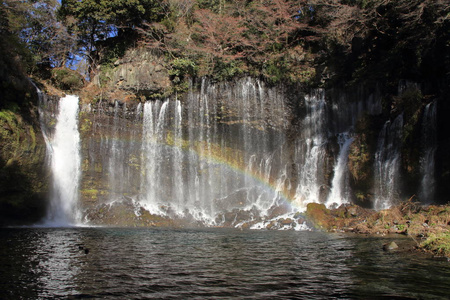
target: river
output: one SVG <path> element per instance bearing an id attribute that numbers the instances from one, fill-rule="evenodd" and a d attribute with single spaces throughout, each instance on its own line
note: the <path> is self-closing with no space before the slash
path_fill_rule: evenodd
<path id="1" fill-rule="evenodd" d="M 450 293 L 450 263 L 445 260 L 433 259 L 418 253 L 409 251 L 386 252 L 382 250 L 382 245 L 395 239 L 401 248 L 410 246 L 411 241 L 406 237 L 366 237 L 305 231 L 241 231 L 233 229 L 171 229 L 87 228 L 0 228 L 0 287 L 2 291 L 1 299 L 48 299 L 61 298 L 78 299 L 82 298 L 107 299 L 334 299 L 446 299 Z"/>

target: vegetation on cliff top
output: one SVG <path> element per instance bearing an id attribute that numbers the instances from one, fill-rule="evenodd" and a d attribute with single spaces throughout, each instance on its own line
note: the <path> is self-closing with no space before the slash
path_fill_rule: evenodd
<path id="1" fill-rule="evenodd" d="M 144 0 L 84 1 L 62 0 L 60 5 L 56 0 L 15 1 L 4 0 L 0 9 L 1 27 L 0 37 L 10 49 L 2 49 L 11 57 L 18 57 L 25 64 L 27 72 L 49 78 L 51 67 L 65 67 L 76 64 L 76 69 L 92 79 L 100 70 L 100 65 L 111 65 L 130 48 L 141 47 L 165 57 L 168 69 L 175 74 L 171 76 L 176 91 L 186 77 L 209 75 L 221 81 L 244 74 L 263 77 L 271 83 L 301 82 L 315 85 L 357 82 L 371 80 L 383 81 L 389 85 L 401 78 L 422 81 L 426 78 L 442 83 L 449 80 L 450 58 L 449 44 L 450 28 L 450 9 L 445 0 L 270 0 L 216 0 L 212 1 L 194 0 Z M 181 62 L 194 67 L 189 69 L 179 67 Z"/>
<path id="2" fill-rule="evenodd" d="M 175 0 L 81 1 L 65 0 L 57 13 L 71 34 L 77 38 L 77 46 L 71 52 L 82 54 L 88 59 L 90 76 L 96 73 L 98 65 L 111 63 L 122 56 L 127 48 L 139 45 L 165 56 L 169 63 L 167 67 L 178 71 L 176 62 L 182 61 L 196 66 L 194 74 L 188 73 L 182 75 L 210 75 L 219 80 L 225 80 L 243 73 L 264 77 L 271 82 L 303 82 L 319 84 L 325 79 L 344 82 L 353 82 L 370 79 L 393 81 L 399 78 L 419 79 L 425 76 L 436 78 L 445 77 L 450 62 L 448 40 L 450 27 L 449 8 L 445 1 L 417 0 L 410 1 L 376 0 L 317 0 L 301 1 L 285 0 L 267 1 L 263 0 L 213 1 Z M 181 76 L 174 76 L 176 86 Z M 442 62 L 437 64 L 436 56 Z"/>

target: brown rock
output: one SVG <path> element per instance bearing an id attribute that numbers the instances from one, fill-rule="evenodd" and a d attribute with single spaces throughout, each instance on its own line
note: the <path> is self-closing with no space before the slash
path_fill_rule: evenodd
<path id="1" fill-rule="evenodd" d="M 395 250 L 399 248 L 397 244 L 396 245 L 395 241 L 392 241 L 391 243 L 383 245 L 383 250 L 386 251 L 390 251 Z"/>

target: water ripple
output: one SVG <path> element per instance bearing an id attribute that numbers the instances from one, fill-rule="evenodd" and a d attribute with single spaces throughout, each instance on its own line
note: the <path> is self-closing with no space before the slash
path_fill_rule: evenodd
<path id="1" fill-rule="evenodd" d="M 215 230 L 122 229 L 118 228 L 22 228 L 18 229 L 0 229 L 0 237 L 3 242 L 0 248 L 0 287 L 4 292 L 1 297 L 5 299 L 49 299 L 54 298 L 87 299 L 91 298 L 122 299 L 311 299 L 399 298 L 445 299 L 450 292 L 450 265 L 446 262 L 424 259 L 410 253 L 387 253 L 380 250 L 386 239 L 345 237 L 314 232 L 282 232 Z"/>

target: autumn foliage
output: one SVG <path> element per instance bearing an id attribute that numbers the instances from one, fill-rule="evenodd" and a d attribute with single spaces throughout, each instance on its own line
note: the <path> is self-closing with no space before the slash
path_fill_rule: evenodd
<path id="1" fill-rule="evenodd" d="M 82 0 L 62 0 L 60 6 L 56 0 L 20 1 L 7 0 L 2 2 L 0 14 L 3 28 L 13 31 L 21 37 L 38 62 L 45 62 L 55 66 L 63 66 L 77 57 L 84 57 L 91 72 L 96 72 L 100 64 L 110 64 L 122 56 L 128 47 L 142 46 L 167 58 L 169 63 L 177 58 L 196 64 L 199 75 L 210 74 L 221 80 L 241 74 L 260 75 L 273 82 L 287 81 L 321 84 L 326 80 L 334 78 L 346 82 L 353 82 L 369 75 L 374 76 L 413 78 L 424 74 L 442 76 L 450 67 L 449 47 L 450 25 L 450 7 L 447 0 L 217 0 Z M 441 57 L 440 65 L 430 69 L 427 65 L 439 63 L 432 57 Z"/>

